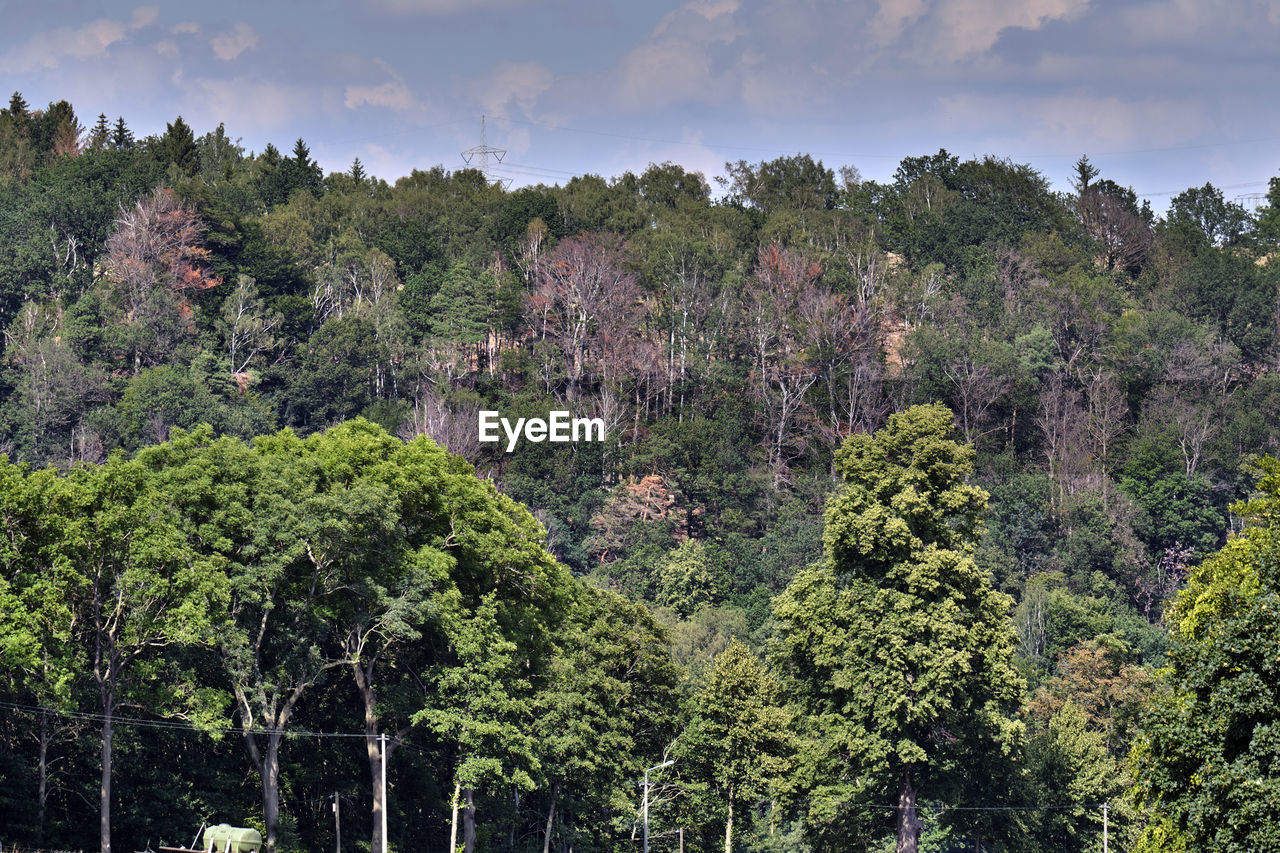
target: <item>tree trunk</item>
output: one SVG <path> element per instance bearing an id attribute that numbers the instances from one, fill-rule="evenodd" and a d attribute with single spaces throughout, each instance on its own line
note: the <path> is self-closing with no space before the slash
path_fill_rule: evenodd
<path id="1" fill-rule="evenodd" d="M 463 811 L 464 853 L 474 853 L 476 844 L 476 828 L 474 796 L 474 790 L 469 788 L 464 791 L 465 807 Z"/>
<path id="2" fill-rule="evenodd" d="M 48 711 L 43 711 L 41 715 L 39 742 L 38 793 L 38 829 L 37 840 L 43 845 L 48 792 L 48 750 L 51 737 Z"/>
<path id="3" fill-rule="evenodd" d="M 733 797 L 734 791 L 732 785 L 729 790 L 727 820 L 726 823 L 724 853 L 732 853 L 733 814 Z"/>
<path id="4" fill-rule="evenodd" d="M 549 853 L 553 827 L 553 823 L 556 809 L 556 801 L 558 794 L 559 786 L 559 782 L 554 782 L 551 791 L 551 803 L 546 823 L 544 840 L 543 853 Z"/>
<path id="5" fill-rule="evenodd" d="M 905 769 L 900 782 L 897 815 L 897 838 L 896 853 L 918 853 L 918 844 L 922 823 L 917 813 L 917 793 L 912 783 L 910 769 Z"/>
<path id="6" fill-rule="evenodd" d="M 372 798 L 372 814 L 371 853 L 385 853 L 384 841 L 382 835 L 382 813 L 385 806 L 381 784 L 382 758 L 378 742 L 378 720 L 376 712 L 376 696 L 372 684 L 371 672 L 367 671 L 358 659 L 352 659 L 352 671 L 363 702 L 366 751 L 371 776 Z M 373 665 L 372 659 L 368 664 L 371 669 Z"/>
<path id="7" fill-rule="evenodd" d="M 452 800 L 452 813 L 450 823 L 450 836 L 449 853 L 456 853 L 457 847 L 457 827 L 459 806 L 460 788 L 460 783 L 456 782 Z"/>
<path id="8" fill-rule="evenodd" d="M 278 730 L 273 730 L 268 733 L 267 749 L 262 762 L 261 772 L 263 787 L 263 810 L 266 833 L 265 845 L 267 853 L 276 853 L 278 841 L 279 807 L 279 748 L 283 734 Z"/>
<path id="9" fill-rule="evenodd" d="M 111 853 L 111 801 L 113 716 L 114 702 L 104 698 L 101 752 L 100 824 L 100 853 Z"/>

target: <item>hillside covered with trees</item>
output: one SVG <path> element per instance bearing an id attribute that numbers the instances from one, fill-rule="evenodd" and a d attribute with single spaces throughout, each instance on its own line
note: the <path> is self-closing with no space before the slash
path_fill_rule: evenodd
<path id="1" fill-rule="evenodd" d="M 1101 846 L 1103 803 L 1116 849 L 1265 849 L 1275 844 L 1275 511 L 1280 410 L 1280 178 L 1256 212 L 1230 202 L 1211 184 L 1175 195 L 1163 217 L 1082 156 L 1072 193 L 1055 193 L 1033 165 L 939 153 L 906 157 L 886 184 L 799 155 L 728 164 L 716 187 L 676 164 L 507 191 L 476 170 L 435 167 L 387 183 L 360 166 L 324 176 L 304 141 L 251 154 L 222 126 L 199 135 L 178 117 L 162 136 L 135 139 L 123 118 L 85 127 L 65 100 L 37 110 L 16 93 L 0 115 L 0 447 L 10 460 L 0 470 L 0 843 L 104 851 L 187 843 L 203 819 L 260 825 L 278 851 L 332 849 L 336 802 L 344 844 L 380 853 L 383 808 L 393 849 L 518 851 L 622 850 L 639 846 L 642 772 L 674 757 L 650 778 L 650 840 L 655 850 L 828 851 L 942 850 L 1073 851 Z M 503 445 L 478 442 L 478 412 L 544 418 L 554 408 L 604 420 L 605 443 Z M 387 734 L 389 796 L 374 796 Z"/>

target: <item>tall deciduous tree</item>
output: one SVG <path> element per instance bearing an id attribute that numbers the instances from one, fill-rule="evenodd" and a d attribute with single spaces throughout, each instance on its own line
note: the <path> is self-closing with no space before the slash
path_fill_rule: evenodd
<path id="1" fill-rule="evenodd" d="M 988 493 L 965 482 L 973 467 L 974 449 L 951 440 L 952 415 L 944 406 L 918 406 L 892 417 L 876 435 L 851 435 L 835 457 L 844 484 L 827 504 L 824 538 L 826 561 L 800 574 L 774 604 L 778 628 L 777 661 L 819 744 L 807 757 L 816 779 L 809 815 L 812 831 L 821 836 L 859 828 L 867 805 L 881 802 L 894 791 L 898 853 L 916 853 L 921 830 L 919 798 L 961 802 L 971 787 L 975 760 L 997 763 L 1017 748 L 1022 726 L 1012 718 L 1024 688 L 1011 662 L 1016 637 L 1008 615 L 1011 598 L 992 589 L 990 577 L 971 558 Z"/>
<path id="2" fill-rule="evenodd" d="M 719 794 L 725 810 L 724 852 L 733 852 L 735 817 L 744 815 L 734 807 L 748 805 L 761 798 L 787 773 L 795 746 L 792 713 L 783 706 L 778 683 L 746 646 L 735 639 L 717 656 L 706 683 L 694 699 L 694 717 L 677 744 L 677 754 L 681 759 L 681 773 L 709 786 Z"/>
<path id="3" fill-rule="evenodd" d="M 647 608 L 609 592 L 582 587 L 560 636 L 543 686 L 534 697 L 533 734 L 547 799 L 542 851 L 550 853 L 553 838 L 560 838 L 560 850 L 602 839 L 610 832 L 610 817 L 634 808 L 634 772 L 659 761 L 674 732 L 680 671 L 671 658 L 668 635 Z"/>
<path id="4" fill-rule="evenodd" d="M 1266 456 L 1261 462 L 1257 497 L 1233 506 L 1233 512 L 1247 520 L 1247 527 L 1193 572 L 1173 611 L 1177 624 L 1162 691 L 1148 712 L 1133 757 L 1140 800 L 1169 821 L 1148 829 L 1141 850 L 1171 849 L 1175 839 L 1194 850 L 1267 850 L 1280 846 L 1280 782 L 1274 772 L 1280 753 L 1275 721 L 1280 714 L 1280 655 L 1280 620 L 1280 461 Z"/>
<path id="5" fill-rule="evenodd" d="M 227 581 L 210 557 L 193 552 L 182 535 L 172 505 L 150 484 L 142 465 L 115 456 L 101 467 L 75 469 L 63 482 L 52 499 L 47 523 L 61 532 L 52 550 L 55 572 L 74 566 L 75 586 L 67 592 L 78 611 L 73 621 L 84 647 L 100 703 L 101 731 L 100 844 L 102 853 L 111 852 L 112 764 L 115 714 L 143 684 L 179 684 L 177 680 L 162 676 L 167 661 L 162 650 L 209 641 L 209 629 L 226 603 Z"/>

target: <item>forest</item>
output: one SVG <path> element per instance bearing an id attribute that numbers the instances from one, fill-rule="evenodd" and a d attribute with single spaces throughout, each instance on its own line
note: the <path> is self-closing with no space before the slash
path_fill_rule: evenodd
<path id="1" fill-rule="evenodd" d="M 270 851 L 599 851 L 1081 851 L 1159 851 L 1280 849 L 1280 621 L 1280 346 L 1280 177 L 1257 209 L 1243 208 L 1209 183 L 1175 195 L 1162 215 L 1082 155 L 1071 192 L 1055 192 L 1037 168 L 996 156 L 906 155 L 888 183 L 802 155 L 730 164 L 711 181 L 676 164 L 509 190 L 476 169 L 423 168 L 388 184 L 359 163 L 325 176 L 303 141 L 250 153 L 223 125 L 199 135 L 179 116 L 159 135 L 137 139 L 123 117 L 85 126 L 67 100 L 36 108 L 15 92 L 0 120 L 0 846 L 22 849 L 132 851 L 189 845 L 203 822 L 260 828 Z M 604 422 L 605 442 L 481 443 L 479 412 L 544 419 L 552 409 Z"/>

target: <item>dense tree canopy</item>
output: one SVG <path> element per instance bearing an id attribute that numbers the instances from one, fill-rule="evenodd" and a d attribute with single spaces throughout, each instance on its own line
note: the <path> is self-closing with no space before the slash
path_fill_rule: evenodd
<path id="1" fill-rule="evenodd" d="M 1269 637 L 1259 592 L 1262 556 L 1239 554 L 1268 524 L 1242 525 L 1230 507 L 1253 489 L 1247 463 L 1280 443 L 1277 322 L 1278 193 L 1252 212 L 1209 184 L 1175 195 L 1162 215 L 1116 180 L 1104 158 L 1079 158 L 1073 187 L 1058 193 L 1032 163 L 946 152 L 904 157 L 887 182 L 803 153 L 727 164 L 720 177 L 675 164 L 508 190 L 476 170 L 425 165 L 389 184 L 361 163 L 325 176 L 302 138 L 247 151 L 230 127 L 194 128 L 178 116 L 158 135 L 138 139 L 123 116 L 83 121 L 67 100 L 35 105 L 16 92 L 0 112 L 0 448 L 0 611 L 0 842 L 87 849 L 109 805 L 113 847 L 181 841 L 207 816 L 258 822 L 280 850 L 330 848 L 334 799 L 343 804 L 343 840 L 431 848 L 450 836 L 483 850 L 620 850 L 638 830 L 638 773 L 670 754 L 683 756 L 653 790 L 654 845 L 695 849 L 875 849 L 897 834 L 898 794 L 916 802 L 921 846 L 1028 850 L 1096 840 L 1102 800 L 1126 837 L 1202 839 L 1185 809 L 1213 806 L 1223 826 L 1259 825 L 1248 798 L 1199 795 L 1157 755 L 1172 706 L 1241 748 L 1217 761 L 1207 740 L 1194 759 L 1246 773 L 1266 755 L 1261 737 L 1245 742 L 1248 719 L 1220 713 L 1223 668 L 1238 659 L 1266 668 L 1245 640 Z M 211 572 L 213 638 L 193 618 L 117 671 L 114 717 L 92 668 L 82 577 L 95 554 L 125 572 L 124 540 L 158 555 L 144 567 L 173 583 L 185 572 Z M 803 736 L 766 777 L 735 780 L 709 745 L 738 737 L 710 715 L 743 700 L 725 685 L 752 684 L 762 720 L 776 681 Z M 604 442 L 479 442 L 478 412 L 544 419 L 553 408 L 604 422 Z M 1152 673 L 1167 664 L 1204 688 L 1169 705 L 1152 697 Z M 1152 773 L 1142 802 L 1122 798 L 1138 768 L 1125 757 L 1141 734 Z M 369 792 L 387 734 L 389 797 Z M 111 794 L 103 799 L 104 718 L 111 717 Z M 901 700 L 890 713 L 854 689 L 870 684 Z M 460 516 L 405 497 L 414 490 L 456 503 Z M 1196 605 L 1165 613 L 1191 574 Z M 982 786 L 958 786 L 958 766 L 983 767 Z M 1231 642 L 1210 648 L 1192 626 L 1201 620 Z M 936 457 L 909 461 L 921 441 Z"/>

